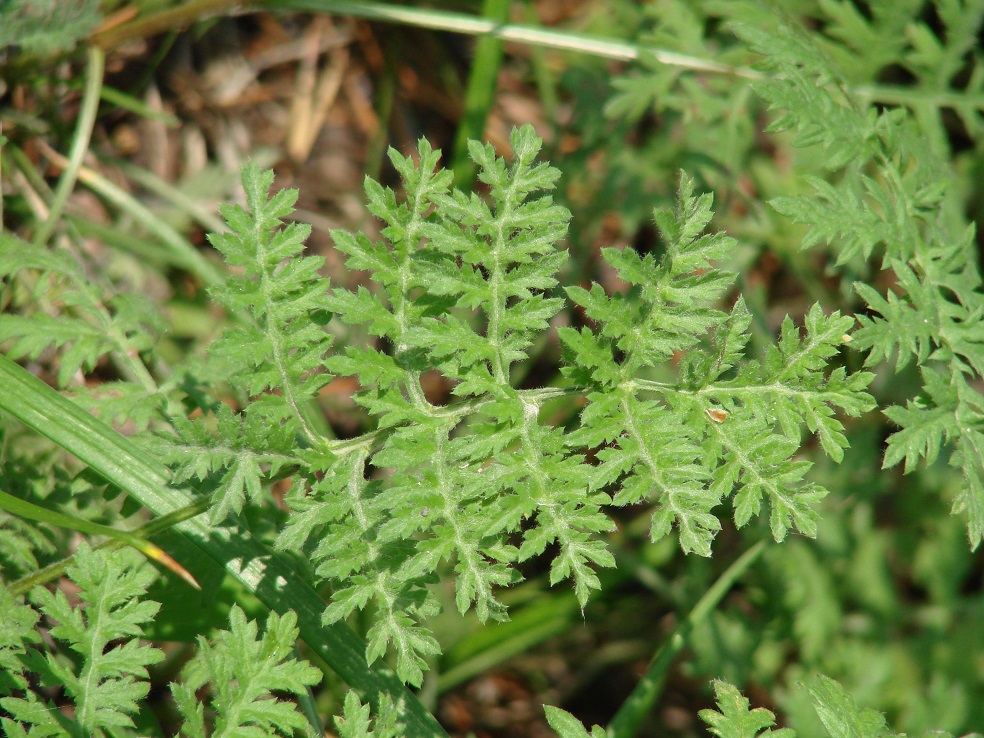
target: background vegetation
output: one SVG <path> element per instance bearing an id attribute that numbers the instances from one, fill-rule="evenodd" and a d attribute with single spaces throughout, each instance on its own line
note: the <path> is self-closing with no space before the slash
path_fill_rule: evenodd
<path id="1" fill-rule="evenodd" d="M 736 276 L 713 307 L 747 306 L 748 359 L 767 362 L 786 315 L 806 327 L 811 305 L 858 318 L 850 347 L 825 356 L 851 376 L 869 370 L 875 406 L 858 401 L 842 428 L 847 447 L 809 427 L 793 460 L 814 462 L 805 481 L 826 489 L 812 538 L 803 525 L 776 544 L 767 514 L 738 530 L 730 500 L 713 509 L 722 526 L 709 555 L 677 532 L 650 542 L 652 506 L 648 501 L 608 510 L 615 525 L 603 537 L 618 566 L 598 571 L 598 588 L 584 604 L 568 580 L 553 584 L 548 560 L 522 563 L 523 583 L 496 591 L 511 616 L 505 623 L 458 615 L 452 589 L 431 587 L 442 612 L 427 621 L 438 641 L 417 692 L 421 707 L 390 734 L 430 734 L 434 715 L 450 735 L 551 736 L 541 704 L 557 705 L 618 735 L 704 735 L 699 711 L 738 697 L 711 679 L 725 679 L 800 735 L 880 735 L 871 714 L 839 734 L 814 702 L 852 701 L 883 713 L 896 731 L 966 733 L 984 727 L 984 461 L 984 307 L 979 276 L 984 74 L 979 43 L 984 3 L 974 0 L 564 2 L 388 4 L 295 0 L 259 4 L 8 0 L 0 5 L 2 223 L 0 348 L 61 395 L 47 395 L 9 362 L 3 365 L 0 548 L 3 582 L 0 698 L 6 730 L 35 719 L 45 699 L 92 733 L 158 735 L 234 732 L 237 702 L 223 690 L 267 669 L 293 676 L 268 686 L 310 716 L 341 714 L 349 685 L 377 707 L 379 736 L 398 718 L 376 695 L 403 689 L 393 673 L 366 671 L 361 638 L 371 638 L 372 616 L 355 611 L 335 630 L 321 629 L 322 600 L 335 590 L 296 584 L 300 558 L 263 558 L 290 518 L 287 440 L 269 432 L 277 407 L 252 425 L 240 414 L 249 387 L 212 387 L 227 409 L 208 414 L 206 351 L 249 307 L 229 284 L 249 284 L 251 259 L 216 239 L 239 283 L 205 235 L 228 232 L 218 204 L 243 201 L 240 168 L 247 159 L 277 172 L 272 189 L 298 188 L 296 211 L 275 202 L 268 217 L 312 225 L 304 254 L 324 258 L 317 275 L 355 293 L 370 282 L 335 230 L 393 239 L 362 189 L 365 175 L 404 193 L 407 176 L 387 147 L 418 160 L 420 138 L 441 150 L 456 187 L 490 194 L 468 155 L 467 140 L 483 140 L 511 159 L 510 130 L 530 122 L 545 142 L 539 156 L 561 172 L 552 196 L 571 213 L 560 285 L 625 290 L 627 280 L 601 249 L 626 246 L 657 260 L 672 251 L 672 240 L 654 226 L 653 209 L 674 207 L 683 170 L 714 202 L 709 230 L 735 239 L 713 265 Z M 306 412 L 315 432 L 344 441 L 376 427 L 355 378 L 338 371 Z M 564 346 L 552 330 L 536 340 L 513 382 L 524 388 L 564 388 Z M 127 656 L 147 691 L 89 658 L 136 631 L 158 647 Z M 102 603 L 99 582 L 115 582 L 110 632 L 68 627 L 72 603 Z M 336 317 L 352 306 L 333 304 L 311 314 L 339 347 L 361 345 L 373 331 Z M 125 550 L 104 559 L 87 548 L 141 527 L 127 542 L 162 564 L 156 581 Z M 655 383 L 676 379 L 708 344 L 677 352 L 648 376 Z M 590 304 L 573 294 L 552 328 L 595 326 Z M 435 405 L 454 401 L 447 373 L 423 372 L 420 386 Z M 90 712 L 80 677 L 96 673 L 118 690 Z M 31 599 L 46 615 L 34 623 L 13 600 L 41 582 L 55 589 Z M 306 723 L 268 705 L 256 724 L 301 731 Z M 572 425 L 581 405 L 557 399 L 543 411 L 556 426 Z M 34 637 L 48 646 L 48 666 L 15 657 Z M 291 662 L 296 629 L 322 632 L 298 645 L 319 672 Z M 363 736 L 358 705 L 349 696 L 342 731 Z M 111 706 L 129 689 L 140 710 L 120 719 Z M 143 592 L 162 605 L 157 613 L 125 604 Z M 234 657 L 216 656 L 222 643 L 257 644 Z M 297 617 L 267 615 L 271 600 L 297 610 Z M 201 562 L 203 547 L 240 577 Z M 266 189 L 255 184 L 249 209 L 255 213 Z M 55 721 L 34 735 L 75 730 Z M 187 568 L 204 592 L 177 579 Z M 180 672 L 184 687 L 166 691 Z"/>

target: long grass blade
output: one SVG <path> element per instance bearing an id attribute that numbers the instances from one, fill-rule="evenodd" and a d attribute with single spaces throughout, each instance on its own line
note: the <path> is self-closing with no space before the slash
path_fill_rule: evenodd
<path id="1" fill-rule="evenodd" d="M 83 160 L 88 149 L 97 114 L 105 64 L 105 54 L 99 47 L 93 46 L 88 49 L 86 80 L 80 113 L 77 121 L 69 156 L 65 164 L 47 217 L 37 230 L 32 241 L 35 246 L 43 245 L 48 241 L 61 216 L 69 196 L 74 188 Z"/>
<path id="2" fill-rule="evenodd" d="M 117 540 L 136 549 L 152 560 L 157 561 L 183 579 L 196 589 L 201 589 L 200 585 L 188 571 L 157 545 L 132 532 L 117 529 L 44 508 L 4 492 L 0 490 L 0 509 L 17 516 L 89 534 L 106 536 Z"/>
<path id="3" fill-rule="evenodd" d="M 705 620 L 714 610 L 731 588 L 759 557 L 764 550 L 764 543 L 760 541 L 739 557 L 715 582 L 657 650 L 644 676 L 620 708 L 607 728 L 610 738 L 630 738 L 636 735 L 645 717 L 652 709 L 662 689 L 668 671 L 674 659 L 686 645 L 687 639 L 694 627 Z"/>

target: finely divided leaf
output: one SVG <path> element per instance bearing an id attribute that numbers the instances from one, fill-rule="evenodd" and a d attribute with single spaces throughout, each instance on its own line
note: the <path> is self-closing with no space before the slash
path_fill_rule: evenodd
<path id="1" fill-rule="evenodd" d="M 212 691 L 211 707 L 214 711 L 213 734 L 252 737 L 276 735 L 290 736 L 308 727 L 307 721 L 294 703 L 275 697 L 274 692 L 296 695 L 321 680 L 321 672 L 307 663 L 296 659 L 294 655 L 298 633 L 295 614 L 289 612 L 283 615 L 273 612 L 268 615 L 262 635 L 255 621 L 249 621 L 237 604 L 230 611 L 230 630 L 219 632 L 211 642 L 199 636 L 199 652 L 185 668 L 182 682 L 171 686 L 180 711 L 185 720 L 183 731 L 190 735 L 203 735 L 203 715 L 194 693 L 206 686 Z"/>
<path id="2" fill-rule="evenodd" d="M 762 738 L 766 736 L 773 738 L 795 738 L 795 732 L 787 728 L 773 729 L 776 724 L 774 713 L 764 708 L 749 709 L 749 701 L 732 685 L 716 679 L 713 683 L 718 710 L 706 709 L 700 711 L 699 715 L 709 726 L 708 731 L 719 738 Z"/>
<path id="3" fill-rule="evenodd" d="M 265 393 L 263 408 L 275 419 L 291 419 L 309 443 L 316 443 L 318 437 L 308 416 L 307 405 L 331 377 L 324 371 L 325 357 L 333 338 L 322 328 L 328 282 L 317 273 L 324 261 L 321 257 L 301 256 L 310 226 L 292 223 L 283 226 L 283 218 L 290 214 L 298 193 L 287 189 L 268 197 L 268 190 L 273 180 L 273 172 L 260 170 L 250 162 L 242 168 L 248 209 L 227 204 L 222 210 L 231 232 L 210 235 L 210 241 L 231 266 L 243 266 L 242 276 L 232 276 L 222 285 L 212 289 L 212 296 L 244 320 L 242 327 L 230 329 L 210 347 L 210 353 L 224 363 L 229 380 L 253 396 Z"/>
<path id="4" fill-rule="evenodd" d="M 135 564 L 132 552 L 92 550 L 84 541 L 79 547 L 67 574 L 78 587 L 81 605 L 73 607 L 60 589 L 54 592 L 38 587 L 30 595 L 45 615 L 54 622 L 49 632 L 56 642 L 77 653 L 78 665 L 49 652 L 42 657 L 31 645 L 28 669 L 38 674 L 41 684 L 50 687 L 63 686 L 75 709 L 72 718 L 53 715 L 54 707 L 41 702 L 33 693 L 2 698 L 0 704 L 25 726 L 31 725 L 30 734 L 62 734 L 66 727 L 81 733 L 134 727 L 132 717 L 138 710 L 138 703 L 150 691 L 147 667 L 163 659 L 163 652 L 139 643 L 143 625 L 153 618 L 159 607 L 157 603 L 141 599 L 156 573 L 144 561 Z M 24 686 L 17 670 L 11 674 L 15 688 Z M 27 622 L 17 615 L 10 623 Z M 20 650 L 28 646 L 27 640 L 21 639 Z"/>

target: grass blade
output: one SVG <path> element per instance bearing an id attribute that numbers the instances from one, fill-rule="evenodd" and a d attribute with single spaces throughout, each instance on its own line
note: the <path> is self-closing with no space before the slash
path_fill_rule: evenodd
<path id="1" fill-rule="evenodd" d="M 629 738 L 637 734 L 642 721 L 651 710 L 662 689 L 666 675 L 673 660 L 683 648 L 692 629 L 708 617 L 735 583 L 757 559 L 764 550 L 764 543 L 760 541 L 739 557 L 715 582 L 701 598 L 684 620 L 680 622 L 674 630 L 658 649 L 642 679 L 620 708 L 607 728 L 611 738 Z"/>
<path id="2" fill-rule="evenodd" d="M 89 48 L 86 79 L 81 109 L 73 138 L 70 154 L 59 182 L 47 217 L 35 234 L 32 243 L 36 246 L 46 244 L 61 216 L 68 198 L 75 186 L 83 160 L 88 149 L 97 114 L 103 78 L 105 57 L 103 49 L 93 46 Z"/>
<path id="3" fill-rule="evenodd" d="M 136 549 L 152 560 L 157 561 L 183 579 L 196 589 L 201 589 L 200 585 L 188 571 L 157 545 L 132 532 L 120 530 L 44 508 L 16 497 L 0 490 L 0 509 L 23 518 L 39 521 L 93 535 L 100 535 L 110 537 Z"/>
<path id="4" fill-rule="evenodd" d="M 503 41 L 489 34 L 479 36 L 476 42 L 464 100 L 464 112 L 456 133 L 452 166 L 455 176 L 455 185 L 459 187 L 469 186 L 474 178 L 476 167 L 469 157 L 467 146 L 468 139 L 485 140 L 485 127 L 496 93 L 499 70 L 503 59 Z M 499 25 L 508 21 L 510 0 L 484 0 L 482 17 Z"/>

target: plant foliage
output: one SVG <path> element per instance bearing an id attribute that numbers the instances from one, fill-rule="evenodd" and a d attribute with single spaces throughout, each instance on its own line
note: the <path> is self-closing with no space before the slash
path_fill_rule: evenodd
<path id="1" fill-rule="evenodd" d="M 876 711 L 861 707 L 834 681 L 821 675 L 812 684 L 805 687 L 813 701 L 814 707 L 829 735 L 847 738 L 888 737 L 900 735 L 887 730 L 884 716 Z M 718 710 L 707 709 L 700 712 L 700 717 L 710 726 L 709 731 L 720 738 L 755 738 L 763 736 L 771 736 L 775 738 L 795 738 L 796 732 L 788 728 L 775 729 L 775 715 L 764 708 L 749 709 L 749 701 L 733 686 L 723 681 L 714 681 L 714 687 Z M 937 733 L 942 738 L 951 734 Z"/>
<path id="2" fill-rule="evenodd" d="M 80 604 L 73 606 L 63 591 L 37 587 L 30 596 L 37 609 L 25 604 L 0 585 L 0 667 L 0 705 L 6 713 L 0 720 L 5 736 L 34 736 L 112 735 L 119 729 L 134 728 L 133 717 L 150 688 L 148 667 L 164 659 L 164 652 L 140 642 L 144 629 L 157 613 L 159 605 L 145 596 L 155 571 L 133 554 L 122 555 L 88 547 L 82 542 L 67 573 L 79 590 Z M 213 735 L 253 736 L 290 735 L 309 726 L 294 704 L 273 696 L 273 692 L 297 694 L 321 680 L 320 671 L 292 656 L 297 638 L 296 617 L 271 613 L 261 636 L 256 623 L 246 619 L 241 609 L 235 606 L 230 614 L 230 631 L 220 631 L 211 642 L 201 637 L 197 657 L 185 668 L 182 680 L 171 685 L 178 709 L 185 720 L 181 735 L 203 737 Z M 43 652 L 36 626 L 41 616 L 54 623 L 48 631 L 61 652 Z M 56 705 L 42 697 L 37 687 L 63 687 L 65 703 Z M 207 686 L 213 693 L 208 721 L 198 691 Z"/>
<path id="3" fill-rule="evenodd" d="M 551 550 L 551 582 L 571 580 L 582 606 L 599 583 L 595 569 L 615 563 L 600 535 L 613 527 L 605 507 L 652 501 L 654 541 L 678 529 L 683 550 L 708 555 L 721 522 L 712 509 L 733 494 L 735 522 L 744 526 L 768 501 L 773 537 L 781 541 L 790 529 L 814 536 L 817 503 L 827 492 L 803 477 L 811 464 L 792 458 L 809 430 L 833 458 L 840 459 L 846 442 L 835 409 L 854 416 L 871 407 L 867 373 L 823 372 L 853 324 L 847 317 L 812 309 L 802 330 L 787 319 L 778 344 L 761 362 L 743 357 L 749 319 L 740 299 L 729 315 L 717 309 L 734 277 L 715 268 L 733 243 L 721 234 L 704 235 L 712 203 L 683 178 L 677 207 L 655 213 L 667 250 L 661 259 L 610 248 L 604 255 L 628 287 L 621 294 L 570 286 L 566 291 L 592 325 L 561 329 L 569 382 L 565 388 L 515 387 L 515 367 L 566 304 L 556 289 L 565 254 L 558 247 L 570 215 L 547 195 L 560 172 L 535 160 L 541 144 L 529 126 L 513 132 L 511 164 L 478 143 L 469 147 L 490 199 L 450 189 L 451 174 L 437 167 L 438 155 L 422 140 L 416 161 L 391 151 L 390 158 L 403 180 L 403 197 L 367 179 L 370 210 L 385 223 L 382 242 L 343 232 L 332 233 L 350 268 L 368 272 L 374 288 L 335 289 L 317 275 L 320 259 L 300 255 L 305 227 L 278 227 L 297 194 L 284 192 L 267 199 L 270 176 L 249 165 L 243 170 L 248 207 L 224 209 L 231 232 L 212 237 L 217 249 L 244 272 L 213 292 L 229 309 L 246 314 L 246 325 L 227 332 L 211 349 L 221 372 L 249 400 L 240 416 L 219 405 L 211 438 L 202 422 L 176 422 L 177 435 L 158 447 L 178 465 L 179 477 L 220 475 L 213 521 L 259 498 L 261 482 L 291 467 L 297 479 L 286 501 L 293 511 L 278 539 L 279 547 L 310 552 L 316 576 L 334 587 L 324 620 L 332 623 L 368 606 L 373 616 L 367 651 L 370 661 L 392 651 L 400 677 L 416 685 L 438 645 L 423 622 L 439 610 L 428 584 L 443 566 L 453 568 L 457 609 L 473 608 L 481 621 L 507 617 L 496 591 L 521 579 L 516 565 Z M 365 436 L 337 442 L 324 437 L 308 417 L 310 402 L 333 374 L 358 378 L 356 401 L 377 418 Z M 540 417 L 546 400 L 578 392 L 589 399 L 572 429 L 550 425 Z M 327 354 L 333 340 L 324 327 L 326 313 L 379 339 Z M 421 373 L 436 369 L 452 385 L 453 403 L 438 406 L 422 390 Z M 650 378 L 677 353 L 697 347 L 672 383 Z"/>
<path id="4" fill-rule="evenodd" d="M 683 553 L 710 557 L 730 526 L 786 544 L 763 555 L 766 570 L 741 600 L 762 612 L 762 623 L 724 611 L 692 623 L 692 661 L 737 683 L 777 683 L 795 655 L 803 673 L 854 664 L 854 685 L 887 684 L 907 667 L 928 683 L 910 713 L 951 703 L 954 725 L 972 713 L 976 672 L 951 689 L 949 675 L 975 668 L 924 643 L 903 658 L 886 643 L 913 622 L 897 588 L 925 589 L 933 612 L 917 612 L 917 622 L 952 619 L 971 575 L 961 525 L 975 550 L 984 534 L 984 304 L 977 239 L 948 149 L 952 117 L 979 139 L 984 79 L 976 46 L 984 5 L 976 0 L 769 3 L 669 0 L 623 11 L 647 28 L 651 42 L 708 59 L 691 68 L 666 62 L 666 53 L 641 50 L 641 69 L 619 79 L 605 113 L 622 136 L 608 147 L 612 128 L 586 118 L 584 141 L 602 141 L 619 169 L 603 189 L 626 194 L 623 216 L 633 227 L 649 215 L 648 181 L 694 165 L 653 212 L 655 245 L 601 249 L 603 285 L 574 270 L 564 245 L 571 221 L 561 172 L 540 159 L 542 143 L 528 124 L 511 132 L 509 153 L 469 142 L 479 185 L 463 192 L 426 139 L 410 155 L 388 152 L 398 180 L 392 188 L 367 177 L 363 188 L 380 236 L 333 230 L 334 247 L 363 280 L 332 283 L 322 275 L 325 259 L 304 253 L 310 228 L 291 220 L 296 191 L 271 192 L 273 173 L 248 163 L 241 172 L 246 204 L 221 207 L 227 229 L 208 238 L 230 269 L 208 292 L 226 314 L 207 354 L 170 367 L 163 358 L 169 327 L 158 305 L 95 264 L 70 228 L 51 250 L 0 233 L 0 344 L 106 420 L 118 423 L 173 470 L 172 482 L 207 494 L 209 525 L 224 540 L 247 531 L 295 562 L 298 579 L 325 594 L 324 610 L 298 608 L 303 628 L 364 629 L 351 663 L 394 669 L 399 680 L 418 687 L 442 651 L 434 620 L 447 605 L 492 627 L 511 616 L 504 591 L 540 567 L 551 584 L 569 588 L 582 612 L 616 564 L 612 533 L 634 512 L 643 509 L 651 542 L 673 539 Z M 151 569 L 81 544 L 66 575 L 79 589 L 77 605 L 62 590 L 32 589 L 29 606 L 0 585 L 0 721 L 7 735 L 131 735 L 161 652 L 140 642 L 158 608 L 146 595 Z M 298 620 L 287 603 L 261 625 L 234 605 L 227 630 L 202 635 L 172 694 L 185 735 L 289 735 L 321 729 L 294 706 L 321 674 L 293 656 Z M 891 535 L 855 490 L 858 466 L 845 452 L 859 445 L 908 475 L 944 459 L 962 479 L 958 486 L 932 481 L 898 514 L 948 495 L 961 519 L 919 517 L 924 535 L 903 574 L 897 561 L 912 541 Z M 26 444 L 23 429 L 5 421 L 0 447 L 4 485 L 16 494 L 111 522 L 132 511 L 113 503 L 118 490 L 74 474 L 76 465 Z M 829 261 L 824 281 L 791 251 L 780 256 L 816 301 L 775 322 L 743 271 L 748 234 L 770 246 L 790 234 L 753 236 L 797 223 L 795 242 Z M 40 55 L 69 49 L 99 22 L 97 3 L 85 2 L 59 16 L 51 3 L 0 2 L 0 41 Z M 836 681 L 820 676 L 803 688 L 830 736 L 891 736 L 882 714 L 862 707 Z M 794 737 L 726 681 L 715 681 L 717 708 L 700 714 L 718 738 Z M 340 736 L 390 738 L 408 733 L 405 705 L 387 695 L 347 693 L 336 724 Z M 29 572 L 70 549 L 69 540 L 0 515 L 0 554 L 7 572 Z M 754 90 L 772 113 L 769 132 L 803 150 L 806 171 L 796 180 L 757 173 Z M 332 381 L 352 387 L 364 423 L 337 439 L 320 406 Z M 681 129 L 639 157 L 623 143 L 655 120 Z M 600 738 L 563 710 L 547 707 L 547 721 L 563 738 Z M 844 421 L 874 410 L 873 385 L 887 397 L 891 432 Z M 700 585 L 701 561 L 694 558 L 666 591 L 679 602 Z M 876 107 L 882 77 L 910 75 L 912 87 Z M 820 520 L 829 491 L 853 511 L 850 520 Z M 782 191 L 757 213 L 745 190 Z M 740 198 L 717 197 L 700 192 L 726 179 Z M 863 639 L 882 628 L 886 647 L 877 659 Z M 826 310 L 837 276 L 842 277 L 840 310 Z M 807 702 L 781 696 L 786 712 Z M 753 213 L 733 230 L 734 211 Z M 770 172 L 783 155 L 766 153 Z M 546 356 L 553 373 L 535 371 Z"/>
<path id="5" fill-rule="evenodd" d="M 185 667 L 181 682 L 172 683 L 171 689 L 184 722 L 182 733 L 192 738 L 205 738 L 210 735 L 249 736 L 291 735 L 308 727 L 307 721 L 294 704 L 270 697 L 274 691 L 296 695 L 321 680 L 321 673 L 308 663 L 296 660 L 293 654 L 297 638 L 296 616 L 269 613 L 262 636 L 256 622 L 248 620 L 240 607 L 234 606 L 230 613 L 230 630 L 218 632 L 211 642 L 199 636 L 199 648 L 194 660 Z M 212 729 L 207 731 L 204 706 L 197 696 L 198 691 L 207 686 L 212 695 L 210 706 L 214 713 Z"/>
<path id="6" fill-rule="evenodd" d="M 138 643 L 145 624 L 153 618 L 159 605 L 141 599 L 154 575 L 147 565 L 135 567 L 131 558 L 93 551 L 83 542 L 67 574 L 79 588 L 81 607 L 72 607 L 64 593 L 37 587 L 31 594 L 38 607 L 53 623 L 49 632 L 66 654 L 42 653 L 37 647 L 37 636 L 31 628 L 39 615 L 14 600 L 4 588 L 3 621 L 15 627 L 4 627 L 4 650 L 9 680 L 0 704 L 11 717 L 1 719 L 6 735 L 76 735 L 133 726 L 132 717 L 149 688 L 147 667 L 163 659 L 163 651 Z M 63 686 L 75 713 L 71 718 L 61 715 L 57 707 L 41 699 L 33 690 L 24 691 L 27 673 L 34 673 L 43 687 Z M 119 639 L 125 639 L 121 645 L 108 646 Z"/>
<path id="7" fill-rule="evenodd" d="M 794 738 L 795 732 L 788 729 L 773 729 L 776 724 L 774 713 L 764 708 L 749 709 L 749 701 L 733 686 L 723 681 L 714 681 L 714 688 L 718 710 L 707 709 L 700 711 L 700 717 L 708 724 L 710 733 L 721 738 L 760 738 L 765 735 L 775 738 Z"/>
<path id="8" fill-rule="evenodd" d="M 831 738 L 904 738 L 903 734 L 894 733 L 887 729 L 884 715 L 874 710 L 860 707 L 837 682 L 821 674 L 812 684 L 803 687 L 812 699 L 814 708 Z M 736 687 L 724 681 L 714 680 L 713 685 L 718 710 L 706 709 L 699 711 L 700 718 L 709 726 L 708 731 L 719 738 L 795 738 L 798 733 L 793 729 L 776 727 L 776 715 L 769 710 L 761 707 L 751 709 L 749 701 Z M 556 707 L 546 706 L 548 721 L 561 738 L 603 738 L 609 734 L 599 726 L 594 726 L 590 735 L 575 717 Z M 953 734 L 936 731 L 935 736 L 947 738 Z"/>
<path id="9" fill-rule="evenodd" d="M 421 141 L 417 161 L 391 151 L 390 159 L 403 181 L 403 196 L 367 179 L 368 208 L 384 222 L 381 242 L 345 232 L 332 233 L 351 270 L 367 271 L 374 288 L 334 289 L 318 272 L 323 260 L 301 254 L 308 226 L 282 223 L 297 195 L 290 190 L 267 196 L 273 175 L 248 164 L 242 172 L 247 205 L 222 208 L 230 230 L 210 238 L 237 273 L 211 292 L 239 321 L 210 347 L 211 363 L 197 381 L 206 389 L 225 381 L 243 401 L 239 412 L 213 400 L 199 419 L 171 418 L 172 429 L 150 445 L 175 467 L 175 482 L 196 478 L 213 486 L 211 516 L 214 525 L 263 499 L 266 484 L 282 475 L 294 475 L 287 503 L 292 511 L 276 545 L 311 555 L 315 576 L 334 590 L 323 617 L 330 624 L 368 607 L 372 616 L 367 652 L 370 662 L 391 651 L 401 678 L 416 685 L 439 645 L 424 623 L 440 609 L 429 585 L 438 571 L 451 567 L 459 612 L 473 608 L 481 621 L 508 617 L 496 591 L 522 579 L 517 565 L 550 551 L 550 582 L 570 580 L 582 606 L 600 583 L 595 569 L 615 564 L 602 535 L 614 527 L 605 508 L 645 502 L 653 506 L 651 537 L 655 541 L 677 529 L 682 550 L 708 556 L 721 523 L 717 505 L 732 497 L 735 525 L 744 526 L 767 504 L 772 535 L 779 542 L 793 529 L 813 537 L 824 487 L 805 478 L 811 462 L 794 458 L 805 432 L 816 434 L 824 451 L 839 461 L 846 443 L 836 411 L 854 416 L 871 407 L 867 372 L 824 371 L 851 329 L 853 319 L 813 307 L 801 329 L 787 318 L 777 344 L 761 361 L 744 356 L 750 317 L 740 298 L 728 314 L 717 307 L 730 291 L 734 277 L 717 266 L 734 244 L 723 234 L 706 234 L 712 203 L 683 175 L 676 207 L 656 210 L 655 218 L 666 248 L 661 257 L 608 248 L 603 255 L 626 286 L 621 293 L 570 285 L 565 292 L 589 324 L 558 330 L 566 362 L 564 387 L 517 387 L 517 367 L 566 306 L 556 278 L 567 256 L 560 246 L 570 215 L 547 195 L 561 173 L 536 159 L 542 144 L 528 125 L 512 133 L 512 163 L 477 142 L 469 147 L 489 199 L 451 189 L 451 173 L 438 168 L 438 153 Z M 58 265 L 93 330 L 92 347 L 74 336 L 66 364 L 71 370 L 130 345 L 127 335 L 66 258 L 25 256 L 11 248 L 6 253 L 6 273 Z M 375 427 L 357 439 L 331 440 L 320 428 L 311 404 L 333 375 L 354 376 L 361 387 L 355 398 L 375 419 Z M 7 335 L 22 334 L 14 349 L 31 357 L 59 341 L 44 315 L 4 319 Z M 548 400 L 578 394 L 588 402 L 564 428 L 545 421 L 540 410 Z M 376 340 L 332 353 L 328 317 L 363 329 Z M 437 370 L 452 387 L 450 405 L 435 404 L 423 392 L 421 374 Z M 679 352 L 688 352 L 674 381 L 656 380 Z"/>
<path id="10" fill-rule="evenodd" d="M 809 34 L 777 13 L 778 23 L 772 30 L 740 25 L 737 31 L 762 58 L 771 78 L 754 86 L 771 108 L 782 111 L 769 129 L 793 131 L 796 146 L 819 148 L 834 177 L 808 179 L 809 194 L 776 198 L 771 203 L 780 213 L 807 226 L 803 248 L 820 243 L 837 244 L 836 259 L 840 265 L 879 254 L 883 268 L 895 273 L 895 288 L 883 292 L 861 281 L 854 286 L 868 307 L 852 346 L 869 350 L 866 362 L 871 367 L 893 358 L 897 371 L 914 361 L 922 372 L 923 384 L 921 395 L 884 412 L 899 428 L 889 439 L 883 466 L 890 467 L 904 461 L 907 473 L 920 461 L 930 463 L 946 448 L 949 462 L 963 473 L 964 485 L 952 508 L 965 516 L 970 543 L 975 549 L 984 535 L 984 400 L 977 381 L 984 372 L 984 297 L 972 225 L 959 225 L 943 215 L 951 173 L 945 163 L 903 108 L 876 111 L 859 104 L 842 72 Z M 944 14 L 944 22 L 959 38 L 965 18 L 955 5 Z M 881 11 L 874 16 L 877 22 L 897 22 Z"/>
<path id="11" fill-rule="evenodd" d="M 54 0 L 3 0 L 0 4 L 0 53 L 8 47 L 16 45 L 26 52 L 42 55 L 48 55 L 72 49 L 96 27 L 102 19 L 98 0 L 78 0 L 67 4 Z"/>
<path id="12" fill-rule="evenodd" d="M 356 694 L 350 691 L 346 695 L 343 705 L 343 714 L 334 718 L 338 732 L 339 738 L 397 738 L 403 734 L 404 726 L 399 722 L 398 714 L 390 700 L 384 700 L 377 715 L 372 717 L 369 705 L 363 705 Z"/>

